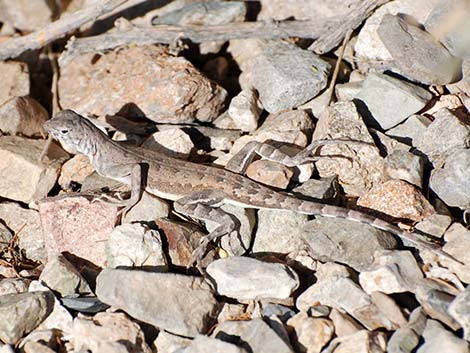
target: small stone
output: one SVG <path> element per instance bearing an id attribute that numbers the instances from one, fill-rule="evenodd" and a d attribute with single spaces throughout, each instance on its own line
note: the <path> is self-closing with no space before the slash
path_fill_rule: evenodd
<path id="1" fill-rule="evenodd" d="M 397 244 L 395 238 L 388 233 L 372 227 L 368 225 L 344 219 L 336 219 L 324 217 L 319 217 L 316 219 L 308 222 L 302 228 L 301 236 L 311 250 L 311 256 L 316 259 L 329 262 L 332 261 L 345 264 L 359 271 L 364 271 L 371 267 L 374 257 L 374 253 L 379 250 L 391 249 L 395 248 Z M 369 244 L 365 248 L 363 244 Z"/>
<path id="2" fill-rule="evenodd" d="M 27 96 L 30 92 L 30 80 L 28 67 L 26 63 L 17 61 L 2 61 L 0 64 L 0 82 L 2 82 L 0 90 L 0 105 L 14 97 L 18 97 Z M 5 1 L 0 2 L 0 9 L 2 5 Z M 2 11 L 1 17 L 4 12 Z"/>
<path id="3" fill-rule="evenodd" d="M 267 160 L 259 160 L 250 164 L 246 171 L 246 175 L 250 178 L 260 183 L 281 189 L 285 189 L 289 184 L 294 173 L 291 168 L 287 167 L 280 163 Z"/>
<path id="4" fill-rule="evenodd" d="M 98 266 L 104 266 L 106 262 L 106 256 L 105 249 L 107 240 L 116 223 L 118 215 L 118 206 L 107 203 L 91 202 L 89 197 L 79 196 L 71 196 L 65 195 L 42 200 L 39 204 L 39 209 L 45 244 L 49 257 L 59 252 L 67 252 L 78 257 L 89 261 Z"/>
<path id="5" fill-rule="evenodd" d="M 85 181 L 84 180 L 94 172 L 94 168 L 90 162 L 88 157 L 81 154 L 77 154 L 67 161 L 62 165 L 61 172 L 58 181 L 63 190 L 70 190 L 74 187 L 76 183 L 81 184 Z"/>
<path id="6" fill-rule="evenodd" d="M 464 339 L 470 342 L 470 287 L 467 287 L 464 291 L 457 295 L 457 296 L 450 304 L 448 310 L 449 314 L 460 324 L 464 331 Z"/>
<path id="7" fill-rule="evenodd" d="M 359 198 L 357 205 L 363 207 L 381 212 L 392 217 L 410 219 L 416 221 L 420 221 L 432 215 L 435 211 L 430 203 L 426 199 L 418 189 L 404 181 L 400 180 L 390 180 L 373 188 L 365 195 Z"/>
<path id="8" fill-rule="evenodd" d="M 427 128 L 431 123 L 431 120 L 424 116 L 420 115 L 412 115 L 403 122 L 403 123 L 387 131 L 386 134 L 393 137 L 397 138 L 402 141 L 410 145 L 416 146 L 416 140 L 422 139 L 420 138 L 425 132 Z"/>
<path id="9" fill-rule="evenodd" d="M 470 247 L 470 231 L 468 230 L 462 225 L 458 223 L 453 223 L 448 229 L 445 234 L 446 243 L 443 247 L 443 251 L 451 255 L 465 264 L 464 266 L 453 261 L 448 264 L 446 259 L 442 259 L 444 265 L 457 275 L 461 282 L 470 283 L 470 253 L 468 250 Z"/>
<path id="10" fill-rule="evenodd" d="M 0 295 L 15 294 L 19 293 L 26 292 L 28 291 L 28 287 L 30 283 L 30 280 L 19 278 L 3 278 L 5 279 L 0 279 Z"/>
<path id="11" fill-rule="evenodd" d="M 429 159 L 433 162 L 437 160 L 441 157 L 445 157 L 448 154 L 452 154 L 454 149 L 461 148 L 466 148 L 470 147 L 470 125 L 464 123 L 455 115 L 447 109 L 445 107 L 434 114 L 434 120 L 428 127 L 423 134 L 418 137 L 413 143 L 415 147 L 428 156 Z"/>
<path id="12" fill-rule="evenodd" d="M 35 328 L 51 313 L 54 299 L 52 293 L 48 292 L 24 292 L 26 293 L 10 294 L 0 296 L 0 317 L 3 317 L 0 321 L 0 339 L 5 343 L 14 345 L 26 334 L 30 332 Z"/>
<path id="13" fill-rule="evenodd" d="M 170 213 L 170 207 L 167 201 L 159 198 L 145 191 L 144 191 L 140 199 L 125 215 L 121 223 L 144 222 L 153 222 L 156 218 L 168 217 Z"/>
<path id="14" fill-rule="evenodd" d="M 98 313 L 92 317 L 88 317 L 80 315 L 74 319 L 73 328 L 72 339 L 75 351 L 89 351 L 93 353 L 104 352 L 132 352 L 151 353 L 152 351 L 146 343 L 144 334 L 138 324 L 134 322 L 123 313 L 118 312 L 114 313 L 102 312 L 104 313 Z"/>
<path id="15" fill-rule="evenodd" d="M 424 330 L 427 318 L 421 307 L 418 307 L 410 314 L 409 321 L 407 325 L 395 331 L 388 341 L 387 346 L 387 351 L 390 353 L 410 353 L 414 351 L 415 347 L 419 344 L 421 335 Z"/>
<path id="16" fill-rule="evenodd" d="M 394 60 L 395 64 L 403 75 L 410 79 L 424 84 L 443 85 L 459 80 L 461 62 L 450 54 L 444 46 L 436 40 L 428 33 L 418 27 L 406 22 L 398 16 L 388 15 L 384 15 L 378 29 L 378 33 L 384 45 L 386 46 Z"/>
<path id="17" fill-rule="evenodd" d="M 63 296 L 78 294 L 86 295 L 92 293 L 92 291 L 88 284 L 81 274 L 75 269 L 73 265 L 69 262 L 61 255 L 54 255 L 49 257 L 48 262 L 44 268 L 39 278 L 40 281 L 44 283 L 47 287 Z"/>
<path id="18" fill-rule="evenodd" d="M 235 256 L 214 261 L 208 266 L 206 270 L 209 276 L 215 281 L 218 294 L 240 300 L 252 300 L 264 298 L 285 299 L 289 297 L 299 284 L 298 275 L 291 269 L 287 266 L 276 263 L 268 263 L 246 257 L 239 257 Z"/>
<path id="19" fill-rule="evenodd" d="M 161 237 L 158 231 L 154 230 L 143 224 L 137 223 L 129 223 L 115 227 L 109 236 L 106 244 L 107 266 L 111 268 L 124 267 L 152 267 L 167 268 L 167 262 L 162 247 L 162 242 Z"/>
<path id="20" fill-rule="evenodd" d="M 232 99 L 229 106 L 228 113 L 233 121 L 233 125 L 238 129 L 245 132 L 255 131 L 258 125 L 258 121 L 261 111 L 258 105 L 258 96 L 256 92 L 252 89 L 247 89 L 242 91 Z M 217 127 L 222 128 L 221 125 Z"/>
<path id="21" fill-rule="evenodd" d="M 38 137 L 44 134 L 42 126 L 45 121 L 49 118 L 49 114 L 42 105 L 30 96 L 20 96 L 8 100 L 0 106 L 0 130 L 5 133 L 12 135 L 21 135 L 29 137 Z"/>
<path id="22" fill-rule="evenodd" d="M 426 218 L 414 226 L 416 229 L 424 233 L 432 235 L 436 237 L 441 238 L 452 223 L 452 219 L 449 215 L 435 214 Z"/>
<path id="23" fill-rule="evenodd" d="M 53 353 L 61 350 L 61 335 L 62 333 L 58 330 L 50 329 L 52 330 L 35 330 L 21 340 L 21 342 L 18 347 L 22 352 L 27 353 Z"/>
<path id="24" fill-rule="evenodd" d="M 335 85 L 335 94 L 337 98 L 338 101 L 350 101 L 354 99 L 359 93 L 362 90 L 363 86 L 363 82 L 361 81 L 357 81 L 355 82 L 349 82 Z"/>
<path id="25" fill-rule="evenodd" d="M 96 293 L 101 301 L 116 308 L 124 311 L 136 319 L 150 324 L 173 333 L 185 336 L 194 336 L 198 333 L 205 333 L 211 326 L 211 318 L 215 318 L 218 310 L 218 306 L 209 287 L 202 278 L 168 273 L 155 273 L 132 270 L 104 269 L 97 278 Z"/>
<path id="26" fill-rule="evenodd" d="M 54 185 L 57 179 L 61 162 L 63 162 L 67 155 L 56 145 L 51 145 L 45 161 L 40 163 L 39 158 L 47 141 L 27 139 L 15 136 L 0 136 L 0 153 L 2 157 L 0 160 L 0 196 L 6 198 L 27 203 L 44 198 Z"/>
<path id="27" fill-rule="evenodd" d="M 356 97 L 364 103 L 372 116 L 381 127 L 386 130 L 393 127 L 402 122 L 408 117 L 422 109 L 433 96 L 425 89 L 397 79 L 387 75 L 378 73 L 370 73 L 363 82 L 362 88 Z"/>
<path id="28" fill-rule="evenodd" d="M 385 179 L 396 179 L 405 181 L 421 189 L 424 171 L 424 161 L 422 157 L 407 151 L 397 149 L 388 154 L 384 162 L 384 173 Z"/>
<path id="29" fill-rule="evenodd" d="M 100 115 L 119 113 L 126 116 L 145 116 L 151 120 L 158 122 L 178 123 L 191 122 L 195 120 L 209 122 L 216 118 L 223 108 L 227 93 L 223 88 L 208 80 L 188 61 L 182 57 L 172 57 L 164 46 L 145 45 L 123 48 L 101 54 L 98 61 L 93 60 L 96 52 L 78 56 L 68 61 L 60 60 L 60 71 L 59 88 L 60 104 L 74 110 L 83 115 L 91 114 Z"/>
<path id="30" fill-rule="evenodd" d="M 268 302 L 270 301 L 267 298 L 267 302 L 262 305 L 263 313 L 262 311 L 263 316 L 268 317 L 272 317 L 276 316 L 277 317 L 283 322 L 285 322 L 296 314 L 292 309 L 282 305 Z M 313 314 L 310 316 L 315 317 Z"/>
<path id="31" fill-rule="evenodd" d="M 56 352 L 56 351 L 38 342 L 33 342 L 29 341 L 22 347 L 22 351 L 25 353 L 52 353 Z"/>
<path id="32" fill-rule="evenodd" d="M 374 141 L 358 112 L 353 102 L 339 102 L 332 105 L 328 108 L 328 115 L 320 119 L 314 132 L 312 140 L 336 139 L 358 141 L 365 142 L 362 144 L 345 143 L 330 144 L 322 146 L 320 156 L 326 157 L 318 160 L 315 165 L 321 177 L 330 177 L 338 174 L 338 180 L 341 185 L 347 194 L 353 196 L 358 196 L 362 195 L 381 180 L 383 175 L 383 160 L 379 153 L 378 148 L 374 145 Z"/>
<path id="33" fill-rule="evenodd" d="M 236 343 L 243 342 L 249 351 L 255 353 L 259 352 L 282 353 L 293 353 L 293 351 L 289 344 L 271 327 L 262 318 L 258 318 L 247 321 L 226 321 L 217 326 L 212 335 L 213 337 L 225 340 L 232 343 Z"/>
<path id="34" fill-rule="evenodd" d="M 424 343 L 417 351 L 417 353 L 467 353 L 470 351 L 468 342 L 465 341 L 459 338 L 447 330 L 437 321 L 428 319 L 426 325 L 426 327 L 423 333 Z"/>
<path id="35" fill-rule="evenodd" d="M 187 159 L 191 153 L 194 148 L 194 145 L 189 136 L 182 129 L 176 128 L 171 129 L 166 129 L 163 131 L 159 131 L 153 134 L 152 136 L 145 140 L 141 147 L 147 149 L 159 151 L 171 156 L 173 156 L 182 159 Z"/>
<path id="36" fill-rule="evenodd" d="M 227 321 L 239 320 L 247 317 L 251 314 L 247 312 L 247 308 L 245 305 L 241 304 L 224 303 L 223 306 L 218 315 L 217 321 L 220 323 Z M 263 313 L 267 310 L 263 307 Z M 269 312 L 269 302 L 268 307 L 267 311 Z M 269 314 L 264 316 L 270 316 Z"/>
<path id="37" fill-rule="evenodd" d="M 366 293 L 371 294 L 376 291 L 388 294 L 406 292 L 414 292 L 416 284 L 423 278 L 423 274 L 411 252 L 407 251 L 385 251 L 375 252 L 375 260 L 369 271 L 364 271 L 359 274 L 359 282 Z"/>
<path id="38" fill-rule="evenodd" d="M 286 324 L 294 329 L 294 337 L 293 344 L 296 351 L 303 353 L 319 353 L 321 350 L 332 337 L 334 333 L 335 329 L 332 322 L 326 319 L 309 317 L 305 312 L 300 312 L 288 320 Z"/>
<path id="39" fill-rule="evenodd" d="M 348 336 L 338 337 L 331 341 L 327 348 L 322 351 L 322 353 L 334 353 L 338 352 L 345 353 L 386 353 L 386 335 L 382 332 L 373 332 L 362 330 Z"/>
<path id="40" fill-rule="evenodd" d="M 347 314 L 337 309 L 333 308 L 330 313 L 329 317 L 333 323 L 335 331 L 335 336 L 339 337 L 351 335 L 363 329 L 363 328 L 360 324 Z"/>
<path id="41" fill-rule="evenodd" d="M 184 353 L 210 353 L 215 352 L 238 353 L 246 353 L 248 352 L 244 349 L 235 345 L 218 339 L 200 335 L 198 335 L 184 351 Z"/>
<path id="42" fill-rule="evenodd" d="M 304 247 L 304 242 L 298 235 L 298 231 L 308 220 L 307 216 L 296 212 L 277 210 L 259 210 L 257 214 L 258 216 L 258 224 L 252 248 L 252 253 L 263 252 L 288 253 L 296 251 L 300 248 Z"/>
<path id="43" fill-rule="evenodd" d="M 174 353 L 187 347 L 191 344 L 192 340 L 181 336 L 172 334 L 163 330 L 159 332 L 159 333 L 153 344 L 157 349 L 157 353 Z"/>
<path id="44" fill-rule="evenodd" d="M 2 0 L 0 3 L 0 21 L 3 22 L 9 23 L 17 29 L 25 32 L 29 32 L 41 29 L 47 25 L 52 21 L 53 14 L 53 10 L 47 0 L 39 0 L 32 3 L 23 0 L 11 2 L 7 0 Z"/>
<path id="45" fill-rule="evenodd" d="M 467 190 L 470 190 L 470 149 L 464 148 L 459 148 L 449 154 L 440 167 L 434 170 L 430 180 L 430 187 L 437 195 L 437 196 L 449 206 L 458 207 L 465 210 L 470 208 L 470 195 Z"/>
<path id="46" fill-rule="evenodd" d="M 318 179 L 308 179 L 306 182 L 292 190 L 294 194 L 299 194 L 307 198 L 312 198 L 318 200 L 322 200 L 323 202 L 334 203 L 334 201 L 337 201 L 340 195 L 339 186 L 336 175 L 331 177 L 324 178 Z"/>

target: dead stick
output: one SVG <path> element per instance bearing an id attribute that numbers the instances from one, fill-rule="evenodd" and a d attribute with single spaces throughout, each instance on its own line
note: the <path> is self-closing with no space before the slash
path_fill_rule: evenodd
<path id="1" fill-rule="evenodd" d="M 42 29 L 21 37 L 11 39 L 1 44 L 0 45 L 0 60 L 3 60 L 16 57 L 28 50 L 38 49 L 67 34 L 71 33 L 82 25 L 99 17 L 104 14 L 108 13 L 127 1 L 128 0 L 109 0 L 105 1 L 95 1 L 90 6 L 67 15 L 54 22 L 51 23 Z"/>

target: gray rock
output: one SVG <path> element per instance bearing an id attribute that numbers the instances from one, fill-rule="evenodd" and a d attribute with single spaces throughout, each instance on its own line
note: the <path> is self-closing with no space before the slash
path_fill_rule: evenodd
<path id="1" fill-rule="evenodd" d="M 470 193 L 467 191 L 470 190 L 470 149 L 465 149 L 461 148 L 453 151 L 445 160 L 441 168 L 435 170 L 430 181 L 430 187 L 437 195 L 440 199 L 444 201 L 447 205 L 464 209 L 470 209 Z"/>
<path id="2" fill-rule="evenodd" d="M 424 343 L 417 351 L 417 353 L 466 353 L 470 352 L 469 343 L 459 338 L 449 331 L 444 328 L 438 321 L 432 320 L 427 320 L 426 327 L 423 333 Z"/>
<path id="3" fill-rule="evenodd" d="M 146 266 L 157 266 L 167 268 L 167 262 L 162 247 L 162 240 L 158 231 L 150 229 L 145 224 L 135 223 L 129 223 L 115 227 L 111 233 L 107 241 L 106 246 L 107 263 L 109 267 L 115 268 L 121 266 L 137 267 Z"/>
<path id="4" fill-rule="evenodd" d="M 339 277 L 330 277 L 317 282 L 311 286 L 297 298 L 296 306 L 299 310 L 308 311 L 311 306 L 315 306 L 319 304 L 330 306 L 346 312 L 367 328 L 373 330 L 382 327 L 389 330 L 398 328 L 397 324 L 392 321 L 397 318 L 391 318 L 381 311 L 377 305 L 373 302 L 373 298 L 365 293 L 360 287 L 349 278 Z"/>
<path id="5" fill-rule="evenodd" d="M 335 94 L 337 98 L 338 101 L 350 101 L 354 99 L 359 93 L 362 89 L 363 87 L 363 81 L 358 81 L 354 82 L 349 82 L 335 85 Z"/>
<path id="6" fill-rule="evenodd" d="M 54 255 L 50 256 L 46 265 L 39 278 L 41 282 L 45 283 L 47 287 L 63 296 L 74 294 L 76 293 L 81 294 L 91 294 L 92 291 L 88 284 L 81 274 L 75 269 L 73 265 L 69 262 L 61 255 Z"/>
<path id="7" fill-rule="evenodd" d="M 449 314 L 460 324 L 463 329 L 464 333 L 464 339 L 470 342 L 470 285 L 465 290 L 459 294 L 457 296 L 450 304 L 448 308 Z"/>
<path id="8" fill-rule="evenodd" d="M 231 100 L 228 110 L 228 114 L 232 120 L 233 127 L 240 130 L 245 131 L 254 131 L 258 126 L 258 120 L 262 109 L 259 108 L 258 103 L 258 94 L 252 89 L 244 89 L 236 96 Z M 221 128 L 223 126 L 217 125 Z"/>
<path id="9" fill-rule="evenodd" d="M 211 353 L 216 352 L 239 353 L 246 353 L 248 352 L 244 349 L 235 345 L 218 339 L 200 335 L 195 337 L 195 338 L 187 348 L 182 351 L 182 353 Z"/>
<path id="10" fill-rule="evenodd" d="M 392 249 L 396 247 L 397 243 L 394 237 L 388 233 L 377 229 L 365 224 L 343 219 L 335 219 L 323 217 L 318 217 L 317 219 L 310 221 L 303 226 L 301 236 L 308 245 L 312 257 L 321 261 L 332 261 L 346 264 L 360 272 L 369 269 L 373 262 L 375 252 L 379 250 Z M 369 244 L 365 248 L 363 244 Z"/>
<path id="11" fill-rule="evenodd" d="M 131 208 L 125 215 L 122 223 L 143 222 L 152 222 L 157 218 L 164 217 L 168 217 L 170 212 L 170 208 L 167 201 L 154 196 L 149 193 L 144 191 L 141 198 L 136 205 Z"/>
<path id="12" fill-rule="evenodd" d="M 380 126 L 386 130 L 391 128 L 404 121 L 406 118 L 422 109 L 432 97 L 431 93 L 425 89 L 387 75 L 378 73 L 370 73 L 363 82 L 363 85 L 356 98 L 362 101 Z"/>
<path id="13" fill-rule="evenodd" d="M 0 296 L 2 295 L 11 294 L 15 294 L 19 293 L 26 292 L 28 291 L 28 287 L 31 281 L 26 279 L 18 278 L 4 278 L 0 280 Z"/>
<path id="14" fill-rule="evenodd" d="M 206 332 L 211 324 L 211 317 L 216 317 L 218 306 L 209 287 L 202 278 L 166 273 L 154 273 L 139 271 L 104 269 L 97 278 L 96 294 L 101 301 L 120 309 L 137 319 L 173 333 L 185 336 L 194 336 L 198 333 Z"/>
<path id="15" fill-rule="evenodd" d="M 158 353 L 172 353 L 181 352 L 187 347 L 191 344 L 192 340 L 181 336 L 172 334 L 163 330 L 159 332 L 159 333 L 153 344 L 156 348 Z"/>
<path id="16" fill-rule="evenodd" d="M 427 128 L 431 124 L 431 120 L 424 116 L 420 115 L 413 115 L 408 118 L 401 124 L 387 131 L 386 134 L 393 137 L 397 138 L 402 141 L 410 145 L 412 144 L 415 145 L 415 140 L 420 139 L 420 136 L 424 134 Z"/>
<path id="17" fill-rule="evenodd" d="M 364 330 L 362 330 L 348 336 L 338 337 L 331 341 L 327 348 L 322 351 L 322 353 L 333 353 L 337 352 L 346 353 L 386 353 L 386 335 L 382 332 L 371 332 Z"/>
<path id="18" fill-rule="evenodd" d="M 453 223 L 447 230 L 444 236 L 446 241 L 445 245 L 443 246 L 443 250 L 457 259 L 461 261 L 464 265 L 453 262 L 447 263 L 447 261 L 443 261 L 444 266 L 448 267 L 451 271 L 457 275 L 460 280 L 466 283 L 470 283 L 470 253 L 468 250 L 470 247 L 470 231 L 466 227 L 459 223 Z"/>
<path id="19" fill-rule="evenodd" d="M 329 177 L 318 179 L 308 179 L 306 182 L 292 190 L 295 194 L 299 194 L 307 198 L 313 198 L 313 199 L 331 202 L 338 200 L 340 193 L 338 181 L 336 176 Z"/>
<path id="20" fill-rule="evenodd" d="M 420 188 L 422 185 L 424 169 L 424 161 L 422 157 L 404 150 L 396 149 L 386 156 L 384 166 L 384 170 L 385 178 L 390 179 L 396 179 L 403 180 Z"/>
<path id="21" fill-rule="evenodd" d="M 425 314 L 422 309 L 418 306 L 410 315 L 409 321 L 407 325 L 395 331 L 387 343 L 387 351 L 390 353 L 411 353 L 419 343 L 421 334 L 424 330 L 426 323 L 427 319 Z"/>
<path id="22" fill-rule="evenodd" d="M 406 22 L 398 16 L 388 14 L 383 16 L 378 31 L 380 38 L 394 59 L 394 63 L 405 77 L 424 84 L 429 84 L 442 85 L 456 81 L 460 79 L 461 61 L 450 54 L 445 47 L 436 40 L 428 33 L 413 25 Z"/>
<path id="23" fill-rule="evenodd" d="M 359 282 L 366 293 L 371 294 L 375 291 L 379 291 L 388 294 L 404 292 L 413 292 L 417 283 L 423 278 L 423 274 L 411 252 L 407 251 L 381 251 L 375 253 L 375 260 L 369 271 L 364 271 L 359 274 Z"/>
<path id="24" fill-rule="evenodd" d="M 0 320 L 0 338 L 3 342 L 14 345 L 18 340 L 38 326 L 52 311 L 54 298 L 51 292 L 27 292 L 18 294 L 9 294 L 0 296 L 0 316 L 3 320 Z"/>
<path id="25" fill-rule="evenodd" d="M 436 214 L 432 215 L 415 225 L 415 229 L 427 234 L 433 235 L 433 236 L 441 238 L 452 223 L 452 219 L 449 215 Z"/>
<path id="26" fill-rule="evenodd" d="M 12 232 L 2 223 L 0 223 L 0 252 L 3 252 L 8 249 L 9 246 L 13 236 Z"/>
<path id="27" fill-rule="evenodd" d="M 234 256 L 214 261 L 208 266 L 206 270 L 209 276 L 215 281 L 218 294 L 240 300 L 253 300 L 265 298 L 282 299 L 288 298 L 299 285 L 298 275 L 291 269 L 288 266 L 277 263 L 269 263 L 246 257 L 238 257 Z"/>
<path id="28" fill-rule="evenodd" d="M 259 318 L 258 318 L 247 321 L 226 321 L 222 323 L 214 330 L 213 337 L 245 347 L 252 353 L 261 353 L 265 352 L 276 353 L 293 353 L 293 350 L 288 342 L 284 341 L 266 322 Z"/>
<path id="29" fill-rule="evenodd" d="M 72 296 L 66 297 L 61 298 L 61 302 L 63 306 L 69 309 L 83 313 L 92 313 L 92 314 L 106 310 L 109 306 L 101 302 L 98 298 L 93 296 L 87 297 L 81 297 Z"/>
<path id="30" fill-rule="evenodd" d="M 470 126 L 461 121 L 459 118 L 447 109 L 443 108 L 434 114 L 434 120 L 428 127 L 424 133 L 414 140 L 413 145 L 425 154 L 426 154 L 431 161 L 435 161 L 449 153 L 454 149 L 459 148 L 468 148 L 470 145 Z"/>
<path id="31" fill-rule="evenodd" d="M 5 344 L 5 345 L 0 343 L 0 353 L 15 353 L 15 351 L 12 346 Z"/>

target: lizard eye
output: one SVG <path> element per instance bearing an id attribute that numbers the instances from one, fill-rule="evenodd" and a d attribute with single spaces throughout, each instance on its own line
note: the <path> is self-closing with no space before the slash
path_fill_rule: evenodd
<path id="1" fill-rule="evenodd" d="M 60 132 L 61 134 L 66 135 L 69 131 L 67 129 L 64 129 L 60 130 Z"/>

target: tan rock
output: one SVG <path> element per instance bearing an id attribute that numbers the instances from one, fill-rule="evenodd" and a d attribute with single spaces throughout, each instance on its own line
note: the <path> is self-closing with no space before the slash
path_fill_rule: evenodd
<path id="1" fill-rule="evenodd" d="M 260 183 L 283 189 L 284 189 L 288 186 L 293 175 L 293 171 L 288 167 L 276 162 L 265 160 L 258 160 L 249 165 L 246 171 L 247 176 L 252 179 Z"/>
<path id="2" fill-rule="evenodd" d="M 94 169 L 90 162 L 88 157 L 80 154 L 78 154 L 63 164 L 60 175 L 58 181 L 60 186 L 65 190 L 71 190 L 73 183 L 77 183 L 82 184 L 87 177 L 93 173 Z"/>
<path id="3" fill-rule="evenodd" d="M 293 328 L 295 333 L 293 343 L 296 349 L 296 351 L 304 353 L 319 353 L 321 350 L 332 337 L 335 330 L 333 324 L 330 320 L 322 318 L 314 318 L 310 317 L 304 312 L 300 312 L 287 321 L 287 325 Z"/>
<path id="4" fill-rule="evenodd" d="M 26 63 L 21 62 L 9 61 L 2 61 L 0 64 L 0 82 L 2 82 L 0 90 L 0 104 L 2 104 L 8 100 L 14 97 L 25 96 L 30 93 L 30 84 L 29 71 Z"/>
<path id="5" fill-rule="evenodd" d="M 53 14 L 53 10 L 50 6 L 50 3 L 46 0 L 37 0 L 33 1 L 25 0 L 18 0 L 14 1 L 4 0 L 0 0 L 0 21 L 9 23 L 15 28 L 26 32 L 35 30 L 43 27 L 51 22 Z"/>
<path id="6" fill-rule="evenodd" d="M 0 131 L 13 135 L 19 134 L 30 137 L 33 136 L 39 136 L 44 134 L 42 126 L 44 122 L 48 119 L 49 115 L 43 106 L 34 99 L 28 96 L 24 96 L 20 97 L 15 97 L 8 100 L 0 106 Z"/>

